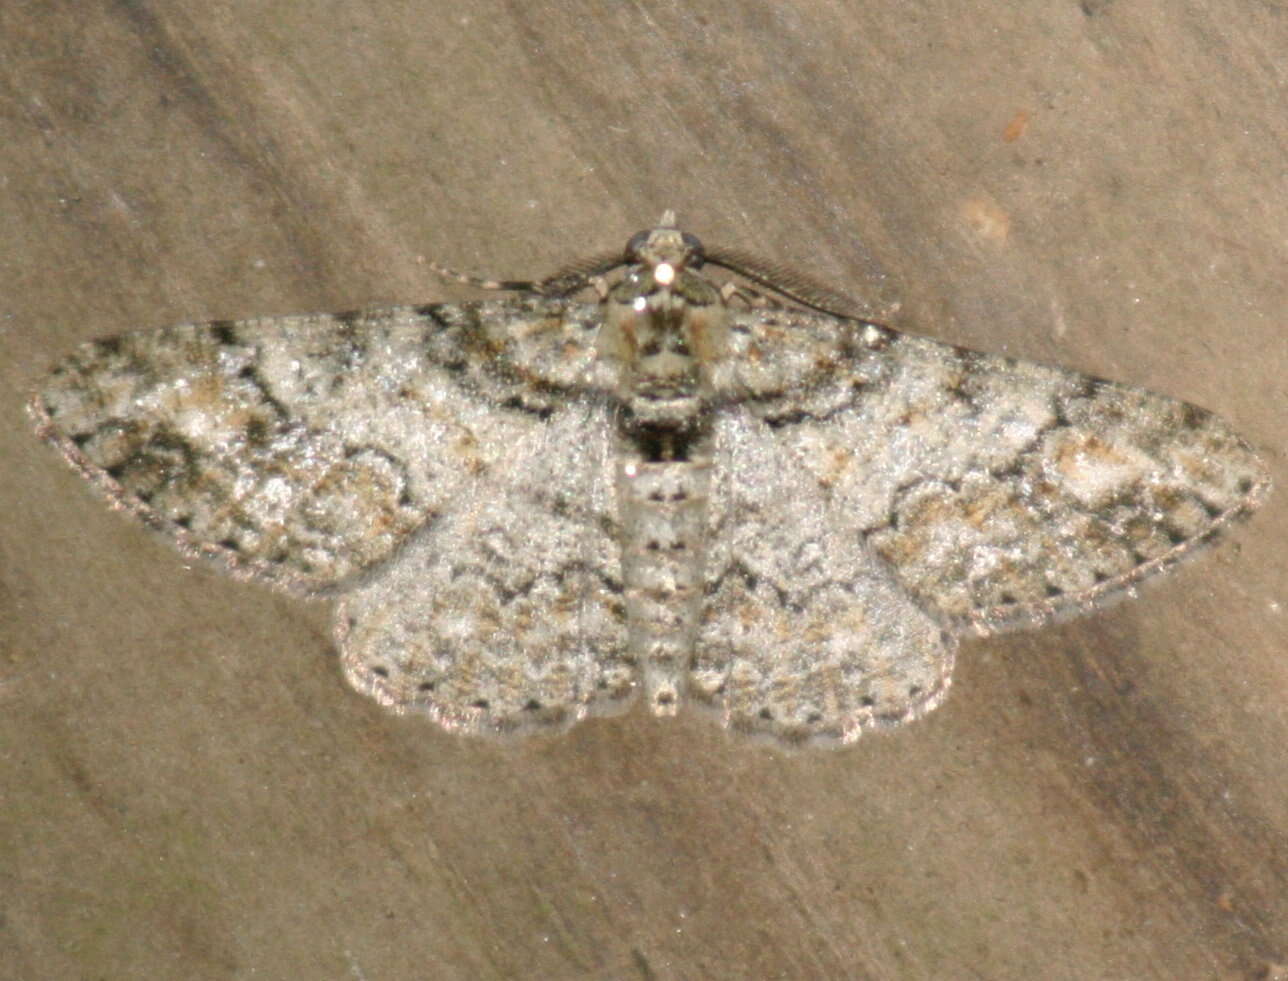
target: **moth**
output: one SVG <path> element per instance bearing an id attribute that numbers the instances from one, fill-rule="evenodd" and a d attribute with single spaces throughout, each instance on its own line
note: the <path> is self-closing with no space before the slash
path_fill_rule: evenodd
<path id="1" fill-rule="evenodd" d="M 1129 386 L 899 333 L 808 278 L 730 250 L 707 249 L 668 214 L 614 255 L 579 263 L 540 282 L 465 281 L 511 292 L 506 298 L 176 326 L 87 343 L 58 366 L 30 405 L 38 431 L 117 506 L 164 534 L 186 554 L 220 561 L 232 573 L 307 596 L 336 597 L 335 636 L 347 680 L 391 710 L 422 713 L 449 730 L 504 734 L 571 725 L 591 713 L 615 713 L 638 701 L 662 717 L 687 704 L 709 711 L 729 729 L 786 745 L 849 743 L 869 728 L 898 725 L 933 709 L 948 692 L 958 638 L 1032 626 L 1091 610 L 1170 566 L 1262 502 L 1271 486 L 1265 464 L 1224 422 L 1204 409 Z"/>

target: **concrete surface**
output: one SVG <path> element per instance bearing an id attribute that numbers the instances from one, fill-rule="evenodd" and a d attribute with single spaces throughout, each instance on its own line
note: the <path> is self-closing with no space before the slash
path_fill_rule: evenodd
<path id="1" fill-rule="evenodd" d="M 0 976 L 7 978 L 1288 978 L 1288 471 L 1288 237 L 1288 11 L 1256 0 L 922 4 L 766 0 L 229 2 L 203 0 L 13 0 L 0 6 L 0 502 Z M 846 289 L 896 283 L 907 329 L 1143 385 L 1217 410 L 1268 455 L 1280 488 L 1254 521 L 1135 601 L 1052 629 L 966 645 L 948 704 L 922 722 L 835 753 L 785 757 L 732 740 L 700 719 L 593 721 L 564 736 L 501 747 L 446 736 L 426 722 L 391 717 L 344 686 L 330 643 L 327 611 L 187 565 L 162 542 L 109 510 L 28 428 L 21 405 L 44 371 L 82 339 L 185 320 L 265 315 L 470 295 L 432 280 L 423 256 L 484 274 L 537 277 L 584 253 L 615 247 L 671 206 L 699 236 L 803 267 Z"/>

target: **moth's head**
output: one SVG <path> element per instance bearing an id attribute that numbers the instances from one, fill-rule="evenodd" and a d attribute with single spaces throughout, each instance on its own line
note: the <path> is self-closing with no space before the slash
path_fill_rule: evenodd
<path id="1" fill-rule="evenodd" d="M 667 210 L 656 228 L 640 232 L 633 236 L 625 248 L 625 260 L 627 264 L 643 266 L 651 273 L 654 281 L 664 286 L 669 285 L 682 270 L 700 268 L 704 261 L 704 251 L 701 242 L 693 235 L 683 232 L 677 227 L 674 211 Z"/>

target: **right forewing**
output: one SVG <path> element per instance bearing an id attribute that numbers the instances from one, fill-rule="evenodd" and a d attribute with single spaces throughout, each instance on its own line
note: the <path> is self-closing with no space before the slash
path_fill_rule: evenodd
<path id="1" fill-rule="evenodd" d="M 888 565 L 914 599 L 944 624 L 990 632 L 1084 611 L 1169 566 L 1234 519 L 1251 512 L 1269 491 L 1269 473 L 1250 447 L 1210 412 L 1155 393 L 1029 362 L 983 354 L 874 327 L 833 322 L 836 337 L 826 380 L 803 391 L 763 399 L 752 406 L 773 430 L 781 448 L 808 470 L 831 504 Z M 819 332 L 829 328 L 827 319 L 804 314 L 799 318 Z"/>

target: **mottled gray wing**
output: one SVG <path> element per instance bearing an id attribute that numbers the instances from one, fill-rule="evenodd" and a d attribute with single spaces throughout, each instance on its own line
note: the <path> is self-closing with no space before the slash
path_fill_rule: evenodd
<path id="1" fill-rule="evenodd" d="M 853 522 L 791 454 L 785 454 L 773 429 L 741 408 L 723 410 L 716 419 L 705 604 L 688 687 L 694 703 L 714 710 L 728 727 L 750 735 L 771 737 L 789 745 L 853 741 L 865 728 L 906 722 L 936 706 L 948 690 L 956 641 L 917 606 L 859 535 L 849 534 Z"/>
<path id="2" fill-rule="evenodd" d="M 839 524 L 838 535 L 868 542 L 916 602 L 948 627 L 988 633 L 1083 611 L 1169 566 L 1237 517 L 1251 513 L 1269 490 L 1268 472 L 1254 452 L 1217 417 L 1202 409 L 1143 390 L 1037 364 L 984 354 L 871 326 L 807 314 L 747 312 L 738 316 L 740 353 L 751 367 L 732 383 L 753 395 L 746 405 L 773 430 L 779 447 L 812 475 Z M 789 349 L 808 361 L 786 387 L 775 383 L 774 363 Z"/>
<path id="3" fill-rule="evenodd" d="M 118 504 L 168 535 L 190 554 L 221 558 L 232 571 L 306 593 L 347 589 L 336 625 L 346 673 L 355 686 L 397 710 L 422 710 L 446 726 L 506 731 L 525 726 L 567 724 L 593 709 L 623 705 L 633 692 L 630 667 L 621 661 L 625 636 L 606 406 L 558 387 L 586 374 L 596 322 L 594 307 L 527 298 L 522 300 L 181 326 L 86 345 L 59 368 L 31 405 L 42 433 Z M 539 373 L 547 384 L 534 386 L 525 374 Z"/>
<path id="4" fill-rule="evenodd" d="M 421 533 L 369 582 L 345 596 L 336 619 L 344 669 L 353 685 L 395 710 L 423 711 L 447 728 L 506 733 L 535 726 L 572 724 L 590 711 L 611 712 L 626 706 L 634 694 L 633 663 L 625 657 L 626 635 L 614 490 L 610 420 L 603 404 L 574 403 L 554 413 L 539 431 L 508 444 L 506 459 L 462 488 L 455 508 Z"/>
<path id="5" fill-rule="evenodd" d="M 191 324 L 120 336 L 84 345 L 57 368 L 31 405 L 40 432 L 117 504 L 174 539 L 186 553 L 221 559 L 235 572 L 306 593 L 327 589 L 388 558 L 415 529 L 457 503 L 464 487 L 499 464 L 512 443 L 540 431 L 551 403 L 531 386 L 497 368 L 497 353 L 540 339 L 543 350 L 581 350 L 588 326 L 557 302 L 536 300 L 371 310 L 357 313 Z M 504 342 L 492 342 L 487 324 L 505 325 Z"/>

